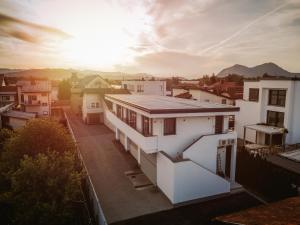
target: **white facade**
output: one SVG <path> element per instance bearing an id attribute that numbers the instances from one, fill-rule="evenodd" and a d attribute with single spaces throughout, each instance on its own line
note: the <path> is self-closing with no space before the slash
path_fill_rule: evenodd
<path id="1" fill-rule="evenodd" d="M 100 94 L 100 89 L 103 88 L 108 88 L 110 87 L 108 83 L 102 78 L 99 76 L 97 76 L 87 84 L 85 86 L 83 90 L 82 105 L 82 117 L 83 121 L 89 124 L 98 123 L 103 122 L 103 108 L 101 99 Z"/>
<path id="2" fill-rule="evenodd" d="M 35 113 L 37 116 L 42 117 L 47 117 L 51 115 L 51 101 L 52 103 L 51 94 L 51 82 L 47 80 L 21 80 L 17 82 L 18 90 L 18 96 L 22 99 L 18 101 L 22 104 L 22 109 L 24 112 Z"/>
<path id="3" fill-rule="evenodd" d="M 188 93 L 192 95 L 192 99 L 201 101 L 217 103 L 222 104 L 234 105 L 236 101 L 225 96 L 216 95 L 216 94 L 206 91 L 198 89 L 188 89 L 188 90 L 180 88 L 173 88 L 172 93 L 173 91 L 173 96 L 176 96 L 180 94 L 188 92 Z"/>
<path id="4" fill-rule="evenodd" d="M 137 160 L 140 165 L 142 170 L 152 182 L 156 184 L 174 204 L 182 202 L 214 195 L 230 192 L 231 184 L 235 179 L 236 142 L 237 134 L 228 130 L 229 116 L 237 114 L 238 108 L 231 106 L 162 96 L 120 95 L 106 95 L 105 99 L 110 103 L 109 110 L 105 110 L 105 116 L 115 129 L 116 137 L 123 144 L 124 148 L 132 154 Z M 172 120 L 172 133 L 166 134 L 166 130 L 169 131 L 171 125 L 165 125 Z M 227 175 L 223 177 L 218 175 L 220 172 Z"/>
<path id="5" fill-rule="evenodd" d="M 154 80 L 155 81 L 150 80 L 146 81 L 140 80 L 129 80 L 127 81 L 122 81 L 122 88 L 129 90 L 131 94 L 150 95 L 158 95 L 163 96 L 167 95 L 166 86 L 166 81 L 162 81 Z"/>
<path id="6" fill-rule="evenodd" d="M 240 108 L 240 112 L 236 118 L 236 127 L 239 138 L 243 138 L 244 132 L 244 126 L 259 123 L 268 123 L 268 112 L 277 113 L 283 113 L 283 127 L 289 131 L 286 135 L 286 143 L 291 144 L 300 143 L 300 80 L 260 80 L 258 81 L 244 81 L 244 96 L 243 100 L 237 100 L 236 105 Z M 284 100 L 285 104 L 270 104 L 270 94 L 272 90 L 284 91 L 285 95 Z M 257 138 L 254 132 L 249 131 L 246 136 L 247 141 L 255 142 L 256 137 L 260 143 L 264 144 L 265 140 L 265 135 L 259 132 Z M 259 95 L 257 100 L 251 100 L 249 94 L 250 90 L 258 90 Z"/>

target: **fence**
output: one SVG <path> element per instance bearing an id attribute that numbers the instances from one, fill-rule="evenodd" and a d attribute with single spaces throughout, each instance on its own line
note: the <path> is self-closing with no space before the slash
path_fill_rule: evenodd
<path id="1" fill-rule="evenodd" d="M 71 126 L 69 122 L 69 118 L 67 116 L 65 112 L 64 111 L 64 116 L 66 119 L 68 129 L 76 145 L 77 152 L 78 158 L 79 158 L 84 170 L 86 174 L 86 182 L 84 188 L 87 192 L 88 194 L 88 198 L 90 201 L 92 207 L 91 207 L 94 217 L 96 224 L 97 225 L 106 225 L 108 224 L 105 217 L 102 209 L 97 195 L 90 177 L 84 161 L 81 154 L 73 131 Z"/>

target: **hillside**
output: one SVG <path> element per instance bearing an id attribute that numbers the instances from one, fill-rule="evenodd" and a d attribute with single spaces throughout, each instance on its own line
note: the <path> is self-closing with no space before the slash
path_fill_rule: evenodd
<path id="1" fill-rule="evenodd" d="M 118 72 L 106 72 L 90 70 L 85 70 L 63 69 L 38 69 L 18 70 L 0 69 L 0 74 L 6 74 L 6 76 L 19 77 L 26 77 L 47 78 L 53 80 L 57 80 L 66 79 L 70 77 L 71 77 L 72 73 L 76 73 L 79 77 L 90 75 L 94 75 L 96 74 L 100 75 L 104 78 L 116 80 L 131 79 L 140 79 L 143 77 L 149 79 L 153 76 L 146 74 L 129 74 Z"/>
<path id="2" fill-rule="evenodd" d="M 237 64 L 231 67 L 226 68 L 221 71 L 216 75 L 219 77 L 224 77 L 230 74 L 235 74 L 250 78 L 253 77 L 263 76 L 263 74 L 267 73 L 268 75 L 277 76 L 289 77 L 300 76 L 300 73 L 292 73 L 284 69 L 273 63 L 265 63 L 260 65 L 252 67 L 249 67 L 242 65 Z"/>

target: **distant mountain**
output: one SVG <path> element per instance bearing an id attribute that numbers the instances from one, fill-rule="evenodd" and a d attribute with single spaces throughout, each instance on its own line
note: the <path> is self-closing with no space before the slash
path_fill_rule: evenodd
<path id="1" fill-rule="evenodd" d="M 79 77 L 81 77 L 89 75 L 96 75 L 94 74 L 100 75 L 104 78 L 115 80 L 132 79 L 140 79 L 142 78 L 149 79 L 153 77 L 151 75 L 142 73 L 138 74 L 129 74 L 118 72 L 106 72 L 91 70 L 85 70 L 63 69 L 39 69 L 17 70 L 12 70 L 3 68 L 2 70 L 0 67 L 0 74 L 5 74 L 6 76 L 15 77 L 28 77 L 43 78 L 47 78 L 53 80 L 57 80 L 66 79 L 70 77 L 71 77 L 72 73 L 76 73 Z"/>
<path id="2" fill-rule="evenodd" d="M 221 71 L 216 75 L 219 77 L 224 77 L 230 74 L 235 74 L 250 78 L 253 77 L 259 77 L 266 73 L 269 75 L 274 76 L 278 76 L 289 77 L 300 76 L 300 73 L 292 73 L 282 68 L 275 64 L 270 62 L 271 63 L 265 63 L 257 66 L 251 67 L 249 67 L 242 65 L 237 64 L 231 67 L 226 68 Z"/>

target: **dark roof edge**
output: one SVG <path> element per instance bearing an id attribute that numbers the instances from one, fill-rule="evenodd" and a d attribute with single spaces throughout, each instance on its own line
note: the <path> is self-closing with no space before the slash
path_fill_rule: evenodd
<path id="1" fill-rule="evenodd" d="M 239 107 L 235 107 L 217 108 L 201 108 L 181 109 L 148 109 L 144 107 L 118 99 L 110 96 L 105 96 L 106 98 L 114 100 L 124 104 L 141 110 L 150 114 L 166 114 L 185 113 L 197 113 L 216 112 L 233 112 L 240 111 L 240 109 Z"/>

